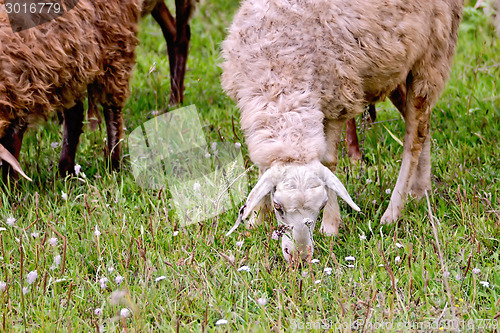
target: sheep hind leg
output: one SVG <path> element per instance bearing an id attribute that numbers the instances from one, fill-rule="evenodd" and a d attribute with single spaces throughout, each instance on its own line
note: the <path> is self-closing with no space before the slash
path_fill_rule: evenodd
<path id="1" fill-rule="evenodd" d="M 22 144 L 23 136 L 26 126 L 22 125 L 15 121 L 6 130 L 4 135 L 0 141 L 0 143 L 6 149 L 18 160 Z M 3 175 L 3 180 L 4 184 L 8 183 L 8 180 L 18 180 L 19 176 L 17 172 L 7 163 L 4 162 L 2 165 Z"/>
<path id="2" fill-rule="evenodd" d="M 401 104 L 406 128 L 405 133 L 403 157 L 398 178 L 387 209 L 381 219 L 381 223 L 386 224 L 393 223 L 399 218 L 410 189 L 416 189 L 415 184 L 422 184 L 417 177 L 429 171 L 429 186 L 430 184 L 430 162 L 429 155 L 430 151 L 428 135 L 429 133 L 430 111 L 431 111 L 430 102 L 426 97 L 420 96 L 416 96 L 414 91 L 408 91 L 406 98 L 406 102 Z"/>
<path id="3" fill-rule="evenodd" d="M 103 108 L 107 131 L 107 150 L 106 155 L 109 165 L 112 170 L 115 170 L 119 168 L 121 155 L 121 143 L 123 136 L 123 119 L 122 108 L 114 104 L 104 104 Z"/>
<path id="4" fill-rule="evenodd" d="M 79 138 L 83 131 L 82 129 L 83 125 L 84 111 L 84 107 L 82 102 L 78 101 L 74 107 L 64 111 L 63 140 L 59 163 L 59 175 L 62 177 L 75 173 L 75 159 L 78 143 L 79 145 Z"/>
<path id="5" fill-rule="evenodd" d="M 333 172 L 335 172 L 338 158 L 337 154 L 339 142 L 341 138 L 341 132 L 345 122 L 331 120 L 326 122 L 325 127 L 325 131 L 327 146 L 327 152 L 322 162 Z M 323 216 L 320 231 L 330 236 L 332 235 L 337 236 L 339 228 L 342 222 L 337 197 L 334 191 L 328 189 L 328 200 L 323 211 Z"/>

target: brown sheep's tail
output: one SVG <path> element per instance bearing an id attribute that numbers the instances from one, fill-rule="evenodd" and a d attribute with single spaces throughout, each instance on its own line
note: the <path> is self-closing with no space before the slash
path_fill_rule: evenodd
<path id="1" fill-rule="evenodd" d="M 3 160 L 12 166 L 13 169 L 19 173 L 25 178 L 30 181 L 32 181 L 23 171 L 18 161 L 17 160 L 4 146 L 0 144 L 0 159 Z"/>

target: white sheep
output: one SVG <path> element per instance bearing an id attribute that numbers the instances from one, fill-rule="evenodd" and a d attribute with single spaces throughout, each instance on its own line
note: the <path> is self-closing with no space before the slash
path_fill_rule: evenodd
<path id="1" fill-rule="evenodd" d="M 388 0 L 382 1 L 356 0 L 244 0 L 222 45 L 223 63 L 222 87 L 236 102 L 241 111 L 241 124 L 252 161 L 260 168 L 261 176 L 241 210 L 236 226 L 250 216 L 249 225 L 261 220 L 271 200 L 278 222 L 288 229 L 282 240 L 283 255 L 288 261 L 295 252 L 305 258 L 313 252 L 312 232 L 319 212 L 324 207 L 321 230 L 328 234 L 337 234 L 341 220 L 336 194 L 341 196 L 354 210 L 359 210 L 333 173 L 337 163 L 337 148 L 345 122 L 362 112 L 366 105 L 390 98 L 404 117 L 406 126 L 403 157 L 400 172 L 387 209 L 382 217 L 382 223 L 392 223 L 398 219 L 407 196 L 411 191 L 419 198 L 430 188 L 430 146 L 429 123 L 431 110 L 444 86 L 449 73 L 456 44 L 458 27 L 461 19 L 462 0 Z"/>

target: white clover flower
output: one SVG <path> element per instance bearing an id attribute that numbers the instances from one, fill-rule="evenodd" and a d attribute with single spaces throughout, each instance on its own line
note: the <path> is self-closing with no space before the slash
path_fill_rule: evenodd
<path id="1" fill-rule="evenodd" d="M 176 236 L 179 234 L 179 231 L 175 230 L 177 231 L 174 231 L 172 235 L 175 237 Z"/>
<path id="2" fill-rule="evenodd" d="M 349 261 L 355 261 L 356 260 L 354 256 L 348 256 L 344 258 L 346 259 L 344 260 Z"/>
<path id="3" fill-rule="evenodd" d="M 117 275 L 115 278 L 115 280 L 114 280 L 117 285 L 120 285 L 124 280 L 124 279 L 121 275 Z"/>
<path id="4" fill-rule="evenodd" d="M 26 278 L 28 284 L 33 284 L 36 280 L 38 277 L 37 269 L 33 271 L 29 272 Z"/>
<path id="5" fill-rule="evenodd" d="M 391 193 L 391 189 L 386 189 L 385 192 L 386 194 L 390 194 Z"/>
<path id="6" fill-rule="evenodd" d="M 1 292 L 6 289 L 7 284 L 5 283 L 7 282 L 1 281 L 0 282 L 0 292 Z"/>
<path id="7" fill-rule="evenodd" d="M 265 306 L 267 304 L 268 300 L 265 298 L 258 298 L 256 302 L 258 302 L 256 303 L 262 306 Z"/>
<path id="8" fill-rule="evenodd" d="M 225 319 L 220 319 L 214 324 L 217 326 L 228 324 L 228 321 Z"/>
<path id="9" fill-rule="evenodd" d="M 321 282 L 321 280 L 317 280 L 313 283 L 318 284 L 322 283 Z"/>
<path id="10" fill-rule="evenodd" d="M 487 288 L 489 287 L 489 282 L 487 281 L 480 281 L 479 283 L 483 286 Z"/>
<path id="11" fill-rule="evenodd" d="M 249 272 L 251 271 L 250 267 L 246 266 L 242 266 L 236 270 L 239 272 L 244 271 Z"/>
<path id="12" fill-rule="evenodd" d="M 400 243 L 398 242 L 395 244 L 397 248 L 401 248 L 404 246 Z"/>
<path id="13" fill-rule="evenodd" d="M 114 271 L 114 267 L 112 265 L 107 268 L 109 269 L 107 269 L 110 274 Z"/>
<path id="14" fill-rule="evenodd" d="M 242 148 L 241 147 L 241 143 L 237 142 L 235 144 L 235 148 L 238 149 Z"/>
<path id="15" fill-rule="evenodd" d="M 367 238 L 365 234 L 361 235 L 359 235 L 360 240 L 366 240 Z"/>
<path id="16" fill-rule="evenodd" d="M 324 273 L 328 275 L 331 275 L 332 273 L 332 268 L 330 267 L 325 267 L 324 269 Z"/>
<path id="17" fill-rule="evenodd" d="M 39 235 L 39 233 L 37 232 L 32 232 L 31 235 L 33 238 L 37 238 Z"/>
<path id="18" fill-rule="evenodd" d="M 57 246 L 58 240 L 58 238 L 57 237 L 53 237 L 49 239 L 49 241 L 50 245 L 54 247 Z"/>
<path id="19" fill-rule="evenodd" d="M 241 248 L 243 246 L 244 242 L 245 241 L 239 241 L 235 243 L 236 247 Z"/>
<path id="20" fill-rule="evenodd" d="M 62 191 L 61 192 L 61 198 L 66 201 L 67 201 L 68 198 L 67 193 L 66 193 Z"/>
<path id="21" fill-rule="evenodd" d="M 97 316 L 100 316 L 102 314 L 102 310 L 101 308 L 97 308 L 94 310 L 94 314 Z"/>
<path id="22" fill-rule="evenodd" d="M 401 257 L 399 256 L 398 255 L 395 259 L 395 263 L 397 264 L 401 262 Z"/>
<path id="23" fill-rule="evenodd" d="M 99 282 L 100 286 L 102 289 L 106 289 L 107 288 L 107 284 L 108 280 L 106 277 L 104 277 L 100 279 Z"/>
<path id="24" fill-rule="evenodd" d="M 27 287 L 23 287 L 22 290 L 23 295 L 25 295 L 29 292 L 29 288 Z"/>
<path id="25" fill-rule="evenodd" d="M 481 270 L 478 268 L 474 268 L 472 271 L 473 274 L 478 275 L 480 274 Z"/>
<path id="26" fill-rule="evenodd" d="M 98 237 L 102 234 L 101 233 L 99 230 L 97 225 L 95 227 L 94 234 L 97 238 Z"/>
<path id="27" fill-rule="evenodd" d="M 123 318 L 128 318 L 130 315 L 130 310 L 127 308 L 122 308 L 120 311 L 120 316 Z"/>
<path id="28" fill-rule="evenodd" d="M 14 226 L 16 221 L 16 219 L 12 217 L 8 217 L 6 221 L 7 225 L 12 226 Z"/>
<path id="29" fill-rule="evenodd" d="M 166 279 L 166 276 L 160 276 L 156 278 L 155 281 L 156 282 L 158 282 Z"/>
<path id="30" fill-rule="evenodd" d="M 81 172 L 79 171 L 82 170 L 82 166 L 80 164 L 76 164 L 75 167 L 75 176 L 79 176 L 77 175 Z"/>
<path id="31" fill-rule="evenodd" d="M 197 181 L 196 181 L 193 186 L 193 190 L 195 191 L 199 191 L 201 187 L 200 183 Z"/>
<path id="32" fill-rule="evenodd" d="M 59 143 L 57 142 L 52 142 L 51 144 L 51 148 L 56 149 L 59 145 Z"/>
<path id="33" fill-rule="evenodd" d="M 320 262 L 319 259 L 312 259 L 311 262 L 313 264 L 319 263 Z"/>

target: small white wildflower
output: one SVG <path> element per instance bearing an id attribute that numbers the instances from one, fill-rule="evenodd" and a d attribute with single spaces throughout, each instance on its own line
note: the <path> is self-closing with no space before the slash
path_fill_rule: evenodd
<path id="1" fill-rule="evenodd" d="M 120 311 L 120 316 L 123 318 L 128 318 L 130 315 L 130 310 L 127 308 L 122 308 Z"/>
<path id="2" fill-rule="evenodd" d="M 373 200 L 372 203 L 372 204 L 376 205 L 374 204 L 377 204 L 377 200 Z"/>
<path id="3" fill-rule="evenodd" d="M 205 158 L 209 159 L 211 156 L 211 155 L 208 151 L 205 155 Z"/>
<path id="4" fill-rule="evenodd" d="M 370 179 L 366 179 L 366 184 L 368 184 L 372 183 L 372 180 Z"/>
<path id="5" fill-rule="evenodd" d="M 23 295 L 25 295 L 29 292 L 29 288 L 27 287 L 23 287 L 22 290 Z"/>
<path id="6" fill-rule="evenodd" d="M 305 271 L 302 271 L 301 275 L 304 277 L 308 276 L 308 274 L 309 274 L 307 270 L 303 270 Z"/>
<path id="7" fill-rule="evenodd" d="M 224 319 L 220 319 L 214 324 L 217 326 L 228 324 L 228 321 Z"/>
<path id="8" fill-rule="evenodd" d="M 31 235 L 33 238 L 38 238 L 39 237 L 39 233 L 37 232 L 32 232 Z"/>
<path id="9" fill-rule="evenodd" d="M 250 267 L 246 266 L 242 266 L 236 270 L 239 272 L 244 271 L 249 272 L 251 271 Z"/>
<path id="10" fill-rule="evenodd" d="M 61 261 L 61 254 L 60 256 L 59 254 L 55 256 L 54 259 L 54 264 L 56 267 L 60 265 Z"/>
<path id="11" fill-rule="evenodd" d="M 404 246 L 400 243 L 398 242 L 395 244 L 397 248 L 401 248 Z"/>
<path id="12" fill-rule="evenodd" d="M 275 230 L 274 230 L 272 234 L 272 239 L 275 240 L 279 240 L 280 237 L 278 232 Z"/>
<path id="13" fill-rule="evenodd" d="M 156 278 L 155 281 L 156 282 L 158 282 L 166 279 L 166 276 L 160 276 Z"/>
<path id="14" fill-rule="evenodd" d="M 114 267 L 113 266 L 109 266 L 108 269 L 107 269 L 110 274 L 114 271 Z"/>
<path id="15" fill-rule="evenodd" d="M 386 189 L 385 192 L 386 194 L 390 194 L 391 193 L 391 189 Z"/>
<path id="16" fill-rule="evenodd" d="M 212 142 L 214 143 L 211 143 L 211 149 L 214 151 L 216 151 L 217 147 L 217 143 L 216 142 Z"/>
<path id="17" fill-rule="evenodd" d="M 107 284 L 108 280 L 106 277 L 104 277 L 100 279 L 99 282 L 100 286 L 102 289 L 106 289 L 107 288 Z"/>
<path id="18" fill-rule="evenodd" d="M 58 240 L 58 238 L 54 237 L 50 238 L 49 241 L 50 245 L 54 247 L 57 246 Z"/>
<path id="19" fill-rule="evenodd" d="M 55 149 L 59 146 L 59 143 L 57 142 L 52 142 L 51 145 L 52 148 Z"/>
<path id="20" fill-rule="evenodd" d="M 235 243 L 236 247 L 241 248 L 243 246 L 244 242 L 245 241 L 239 241 Z"/>
<path id="21" fill-rule="evenodd" d="M 241 147 L 241 143 L 237 142 L 235 144 L 235 148 L 238 149 L 242 148 Z"/>
<path id="22" fill-rule="evenodd" d="M 101 308 L 97 308 L 94 310 L 94 314 L 97 316 L 100 316 L 102 314 L 102 310 Z"/>
<path id="23" fill-rule="evenodd" d="M 173 234 L 174 237 L 178 235 L 179 233 L 179 231 L 174 231 Z"/>
<path id="24" fill-rule="evenodd" d="M 27 278 L 28 285 L 29 284 L 33 284 L 36 280 L 38 276 L 37 270 L 36 270 L 29 272 L 26 278 Z"/>
<path id="25" fill-rule="evenodd" d="M 332 268 L 330 267 L 325 267 L 324 269 L 324 273 L 328 275 L 331 275 L 332 273 Z"/>
<path id="26" fill-rule="evenodd" d="M 378 267 L 384 267 L 386 265 L 382 264 L 379 264 Z"/>
<path id="27" fill-rule="evenodd" d="M 4 289 L 5 291 L 6 286 L 7 286 L 6 282 L 0 281 L 0 291 L 1 293 Z"/>
<path id="28" fill-rule="evenodd" d="M 472 271 L 473 274 L 478 275 L 480 274 L 481 270 L 478 268 L 474 268 Z"/>
<path id="29" fill-rule="evenodd" d="M 321 282 L 321 280 L 317 280 L 313 283 L 318 284 L 322 283 Z"/>
<path id="30" fill-rule="evenodd" d="M 6 221 L 7 225 L 12 226 L 14 226 L 16 221 L 16 219 L 12 217 L 8 217 Z"/>
<path id="31" fill-rule="evenodd" d="M 461 281 L 462 279 L 462 275 L 459 273 L 457 273 L 455 277 L 456 282 L 457 281 Z"/>
<path id="32" fill-rule="evenodd" d="M 365 234 L 361 235 L 359 235 L 360 240 L 366 240 L 367 238 Z"/>
<path id="33" fill-rule="evenodd" d="M 356 260 L 354 256 L 348 256 L 344 258 L 346 259 L 344 260 L 349 261 L 355 261 Z"/>
<path id="34" fill-rule="evenodd" d="M 100 230 L 99 230 L 97 225 L 95 226 L 94 235 L 97 237 L 99 237 L 101 234 Z"/>
<path id="35" fill-rule="evenodd" d="M 349 268 L 355 268 L 355 265 L 349 264 L 346 266 Z"/>
<path id="36" fill-rule="evenodd" d="M 82 166 L 80 164 L 76 164 L 75 167 L 75 175 L 78 176 L 78 175 L 82 169 Z"/>
<path id="37" fill-rule="evenodd" d="M 450 276 L 450 272 L 446 271 L 443 273 L 443 277 L 448 278 Z"/>
<path id="38" fill-rule="evenodd" d="M 124 278 L 120 275 L 119 275 L 115 277 L 115 282 L 118 286 L 119 285 L 123 282 Z"/>
<path id="39" fill-rule="evenodd" d="M 319 259 L 313 259 L 312 258 L 311 263 L 315 264 L 320 262 Z"/>
<path id="40" fill-rule="evenodd" d="M 198 181 L 194 183 L 193 188 L 194 191 L 199 191 L 201 187 L 200 183 Z"/>
<path id="41" fill-rule="evenodd" d="M 489 287 L 489 282 L 487 281 L 480 281 L 479 283 L 483 286 L 487 288 Z"/>
<path id="42" fill-rule="evenodd" d="M 401 257 L 399 256 L 398 255 L 395 259 L 395 263 L 397 264 L 401 262 Z"/>
<path id="43" fill-rule="evenodd" d="M 266 305 L 268 301 L 266 298 L 258 298 L 256 302 L 258 302 L 256 303 L 262 306 Z"/>
<path id="44" fill-rule="evenodd" d="M 61 192 L 61 198 L 66 201 L 67 201 L 68 198 L 67 193 L 66 193 L 62 191 Z"/>

